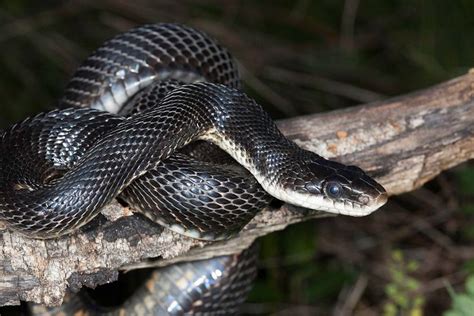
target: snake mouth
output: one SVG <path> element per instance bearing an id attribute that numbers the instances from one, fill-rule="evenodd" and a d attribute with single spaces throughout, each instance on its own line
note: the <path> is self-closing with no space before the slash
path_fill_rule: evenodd
<path id="1" fill-rule="evenodd" d="M 270 190 L 270 191 L 274 197 L 293 205 L 313 210 L 322 211 L 335 214 L 352 216 L 357 217 L 367 216 L 377 210 L 387 202 L 388 196 L 385 191 L 380 193 L 375 197 L 367 195 L 363 195 L 362 202 L 356 199 L 352 200 L 343 198 L 336 200 L 331 199 L 323 195 L 312 195 L 295 192 L 288 192 L 285 190 Z"/>
<path id="2" fill-rule="evenodd" d="M 388 200 L 388 195 L 385 191 L 375 198 L 369 200 L 368 203 L 361 204 L 353 202 L 335 202 L 334 204 L 339 211 L 337 212 L 342 215 L 348 215 L 358 217 L 369 215 L 384 205 Z"/>

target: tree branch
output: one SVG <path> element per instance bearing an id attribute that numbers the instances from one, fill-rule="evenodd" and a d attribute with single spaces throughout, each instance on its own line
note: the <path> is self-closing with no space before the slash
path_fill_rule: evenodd
<path id="1" fill-rule="evenodd" d="M 342 162 L 359 165 L 377 178 L 392 195 L 414 190 L 441 172 L 473 157 L 474 153 L 474 71 L 465 75 L 423 91 L 381 102 L 352 108 L 346 110 L 295 118 L 277 122 L 283 133 L 303 147 Z M 285 205 L 277 209 L 265 209 L 235 238 L 227 241 L 208 243 L 187 238 L 160 227 L 139 216 L 129 216 L 131 211 L 113 202 L 103 212 L 106 216 L 119 218 L 113 221 L 105 220 L 103 216 L 74 235 L 54 240 L 32 240 L 3 228 L 0 232 L 0 305 L 18 304 L 21 299 L 51 305 L 60 305 L 67 287 L 75 291 L 83 285 L 92 287 L 117 279 L 117 270 L 153 266 L 161 266 L 184 260 L 193 260 L 237 252 L 249 246 L 255 238 L 286 227 L 290 224 L 325 215 L 317 212 L 310 212 Z"/>

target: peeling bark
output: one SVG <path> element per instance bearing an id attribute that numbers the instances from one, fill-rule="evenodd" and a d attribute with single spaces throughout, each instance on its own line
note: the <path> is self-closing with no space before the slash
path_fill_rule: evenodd
<path id="1" fill-rule="evenodd" d="M 162 228 L 139 216 L 129 216 L 132 212 L 115 202 L 105 208 L 102 213 L 115 220 L 106 220 L 103 215 L 75 234 L 54 240 L 33 240 L 4 228 L 0 229 L 0 305 L 13 305 L 25 300 L 50 305 L 60 305 L 66 289 L 77 290 L 84 285 L 92 287 L 115 280 L 119 270 L 133 269 L 152 266 L 161 266 L 185 260 L 193 260 L 237 252 L 247 247 L 258 237 L 282 229 L 293 223 L 328 215 L 294 208 L 284 205 L 277 209 L 267 208 L 257 215 L 237 237 L 227 241 L 208 243 L 187 238 Z M 277 122 L 283 133 L 303 147 L 348 164 L 355 164 L 365 169 L 382 183 L 391 195 L 398 194 L 416 189 L 441 172 L 473 157 L 474 149 L 474 70 L 465 75 L 423 91 L 381 102 L 328 113 L 299 117 Z"/>

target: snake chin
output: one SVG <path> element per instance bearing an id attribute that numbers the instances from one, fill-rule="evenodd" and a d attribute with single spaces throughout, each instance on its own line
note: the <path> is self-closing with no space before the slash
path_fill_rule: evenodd
<path id="1" fill-rule="evenodd" d="M 352 216 L 357 217 L 365 216 L 371 214 L 382 206 L 387 202 L 387 194 L 385 193 L 372 199 L 366 204 L 362 204 L 358 202 L 345 199 L 341 199 L 335 200 L 323 195 L 314 196 L 310 194 L 294 192 L 292 193 L 281 192 L 281 196 L 277 197 L 279 199 L 284 200 L 293 205 L 313 210 L 322 211 L 335 214 Z"/>

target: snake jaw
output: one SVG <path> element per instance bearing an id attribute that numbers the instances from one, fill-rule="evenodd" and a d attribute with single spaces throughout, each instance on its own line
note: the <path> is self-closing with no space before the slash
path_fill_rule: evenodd
<path id="1" fill-rule="evenodd" d="M 285 190 L 278 189 L 276 190 L 272 187 L 267 187 L 263 184 L 263 188 L 267 191 L 271 191 L 274 197 L 290 204 L 317 211 L 322 211 L 337 214 L 358 217 L 369 215 L 378 209 L 386 203 L 388 198 L 386 191 L 375 197 L 370 199 L 369 203 L 363 204 L 355 201 L 342 199 L 334 200 L 322 194 L 314 195 L 298 192 L 288 192 Z"/>
<path id="2" fill-rule="evenodd" d="M 322 195 L 318 196 L 311 196 L 307 194 L 295 193 L 288 194 L 284 192 L 278 193 L 275 197 L 290 204 L 317 211 L 322 211 L 335 214 L 359 217 L 369 215 L 384 205 L 387 201 L 387 194 L 385 193 L 374 199 L 370 203 L 365 205 L 352 202 L 334 201 Z"/>

